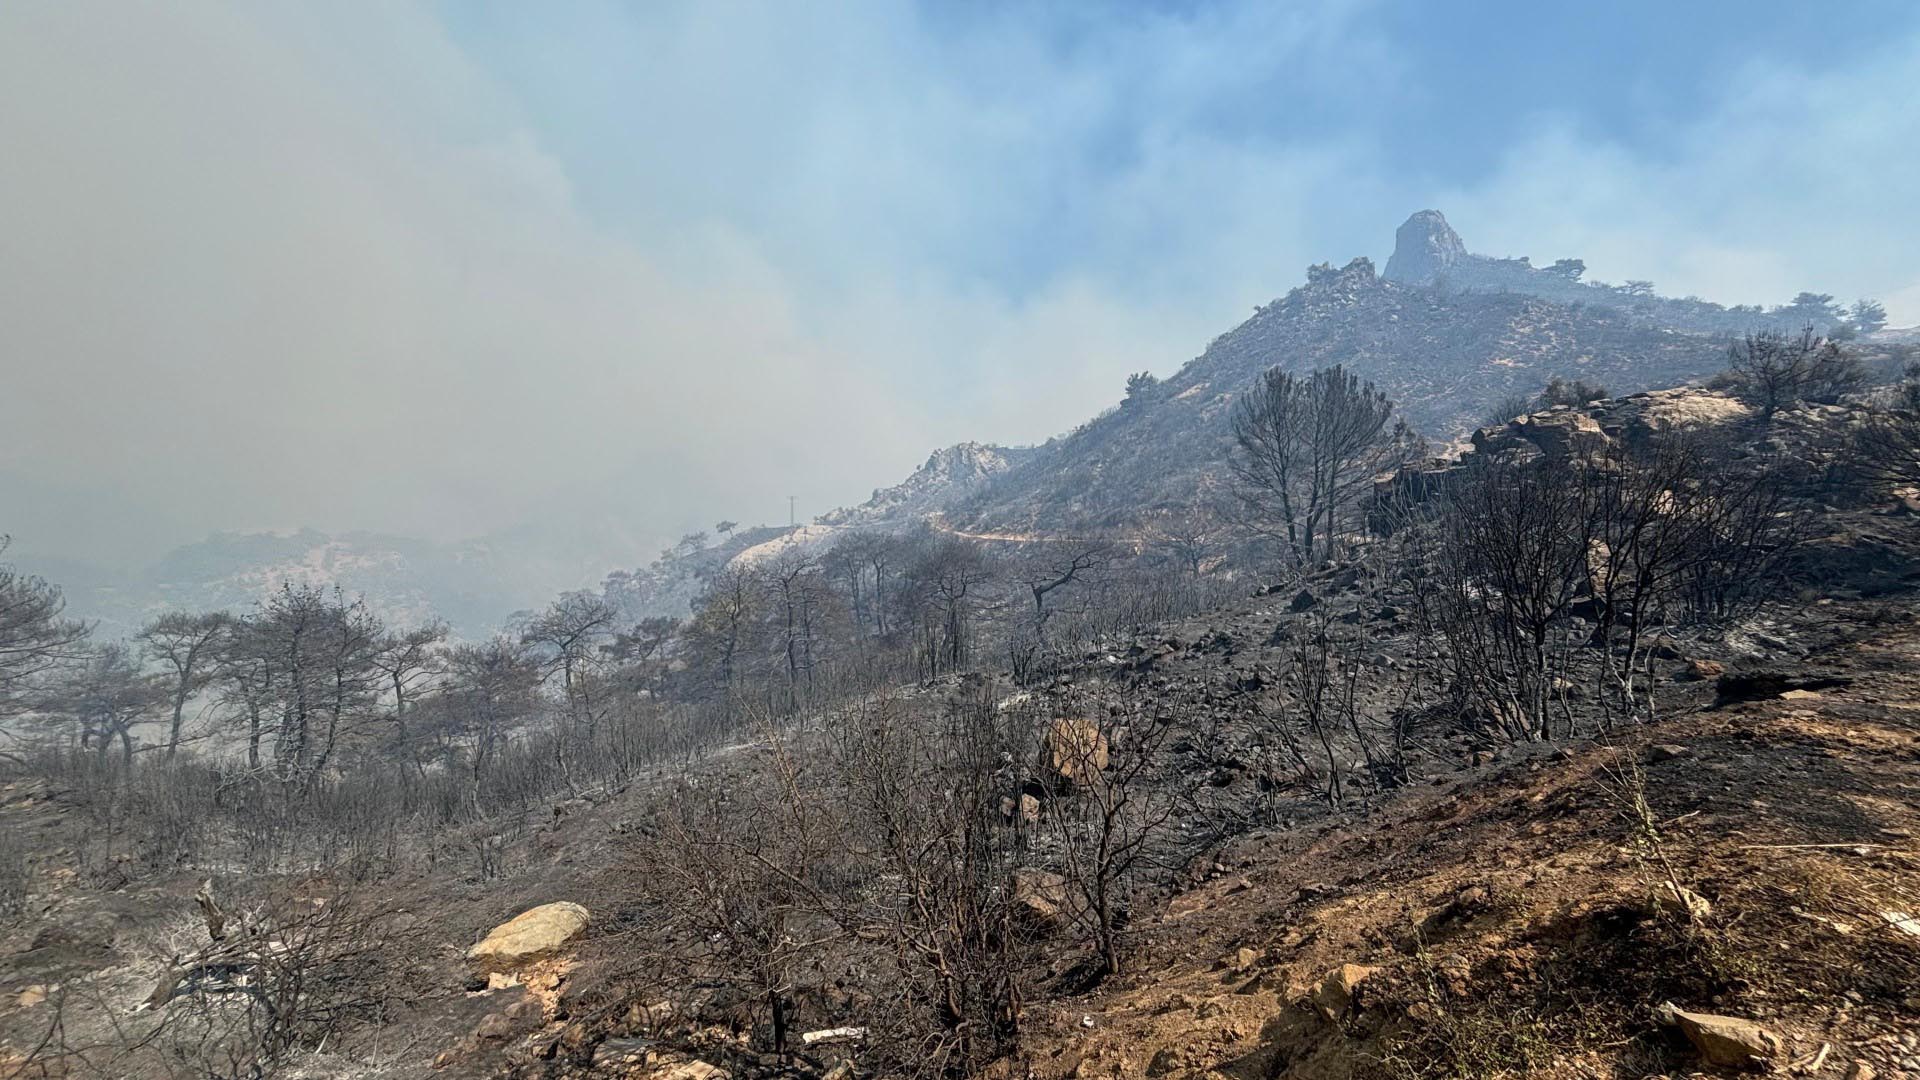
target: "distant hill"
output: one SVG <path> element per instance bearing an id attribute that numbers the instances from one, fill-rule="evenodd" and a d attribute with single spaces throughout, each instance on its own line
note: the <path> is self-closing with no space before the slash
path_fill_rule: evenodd
<path id="1" fill-rule="evenodd" d="M 598 561 L 559 555 L 543 536 L 508 532 L 458 544 L 437 544 L 413 538 L 366 532 L 327 533 L 310 528 L 280 532 L 220 533 L 169 552 L 149 568 L 117 574 L 85 563 L 30 560 L 23 567 L 62 584 L 72 614 L 98 622 L 102 637 L 127 636 L 155 614 L 168 609 L 243 611 L 286 584 L 338 587 L 351 596 L 360 596 L 391 624 L 417 625 L 436 620 L 447 622 L 458 636 L 473 638 L 491 633 L 515 612 L 544 606 L 558 591 L 596 584 L 609 565 L 638 546 L 622 537 L 597 536 L 590 539 L 609 552 Z"/>

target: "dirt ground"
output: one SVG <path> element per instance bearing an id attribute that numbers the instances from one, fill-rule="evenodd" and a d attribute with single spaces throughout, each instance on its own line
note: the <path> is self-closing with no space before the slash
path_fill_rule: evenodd
<path id="1" fill-rule="evenodd" d="M 1235 844 L 1203 886 L 1177 897 L 1151 930 L 1148 953 L 1129 976 L 1089 997 L 1060 1002 L 1033 1019 L 1033 1077 L 1188 1076 L 1335 1078 L 1525 1076 L 1631 1078 L 1692 1075 L 1701 1065 L 1689 1042 L 1655 1015 L 1660 1004 L 1756 1020 L 1782 1041 L 1770 1069 L 1812 1076 L 1920 1076 L 1920 793 L 1920 629 L 1906 618 L 1808 656 L 1804 668 L 1848 680 L 1841 686 L 1716 707 L 1695 686 L 1669 717 L 1629 742 L 1514 755 L 1486 769 L 1441 779 L 1387 802 L 1364 821 L 1336 820 Z M 1316 988 L 1343 964 L 1372 968 L 1331 1020 L 1316 1006 Z M 1673 882 L 1710 903 L 1710 914 L 1660 911 L 1659 890 Z M 1643 788 L 1650 816 L 1633 813 L 1634 793 Z"/>

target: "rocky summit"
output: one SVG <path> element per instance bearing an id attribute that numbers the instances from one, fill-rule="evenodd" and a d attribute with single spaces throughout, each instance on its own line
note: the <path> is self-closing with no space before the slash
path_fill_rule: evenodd
<path id="1" fill-rule="evenodd" d="M 1439 210 L 1423 210 L 1412 215 L 1396 229 L 1394 250 L 1386 265 L 1384 276 L 1391 280 L 1416 284 L 1426 284 L 1448 272 L 1468 254 L 1465 245 Z"/>

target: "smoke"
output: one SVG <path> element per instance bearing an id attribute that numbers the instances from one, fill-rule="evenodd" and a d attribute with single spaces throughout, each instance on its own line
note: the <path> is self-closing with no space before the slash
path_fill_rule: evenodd
<path id="1" fill-rule="evenodd" d="M 469 7 L 69 4 L 0 8 L 0 528 L 32 552 L 134 565 L 215 529 L 362 528 L 448 540 L 515 528 L 578 536 L 607 523 L 635 541 L 606 562 L 635 562 L 680 531 L 719 519 L 784 520 L 789 494 L 807 515 L 862 498 L 953 440 L 1040 441 L 1116 401 L 1129 371 L 1170 371 L 1316 261 L 1384 251 L 1408 210 L 1438 204 L 1478 251 L 1586 256 L 1596 277 L 1636 277 L 1730 301 L 1778 300 L 1801 288 L 1882 295 L 1898 322 L 1920 319 L 1912 217 L 1898 212 L 1919 122 L 1888 89 L 1918 82 L 1911 32 L 1866 61 L 1828 74 L 1740 70 L 1657 148 L 1591 137 L 1566 116 L 1526 124 L 1505 155 L 1469 170 L 1425 168 L 1400 156 L 1394 104 L 1424 92 L 1417 62 L 1364 4 L 1117 10 L 689 5 Z"/>

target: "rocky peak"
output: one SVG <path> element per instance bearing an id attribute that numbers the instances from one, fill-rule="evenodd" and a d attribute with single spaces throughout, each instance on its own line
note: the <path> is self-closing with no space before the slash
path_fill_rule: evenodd
<path id="1" fill-rule="evenodd" d="M 1446 216 L 1437 209 L 1423 209 L 1405 221 L 1394 233 L 1394 258 L 1386 259 L 1386 276 L 1393 281 L 1426 282 L 1445 273 L 1453 264 L 1467 257 L 1467 245 L 1446 221 Z"/>
<path id="2" fill-rule="evenodd" d="M 1448 223 L 1443 214 L 1436 210 L 1423 210 L 1413 214 L 1397 229 L 1395 249 L 1387 264 L 1384 276 L 1390 280 L 1417 283 L 1430 281 L 1467 256 L 1467 251 L 1461 238 Z"/>

